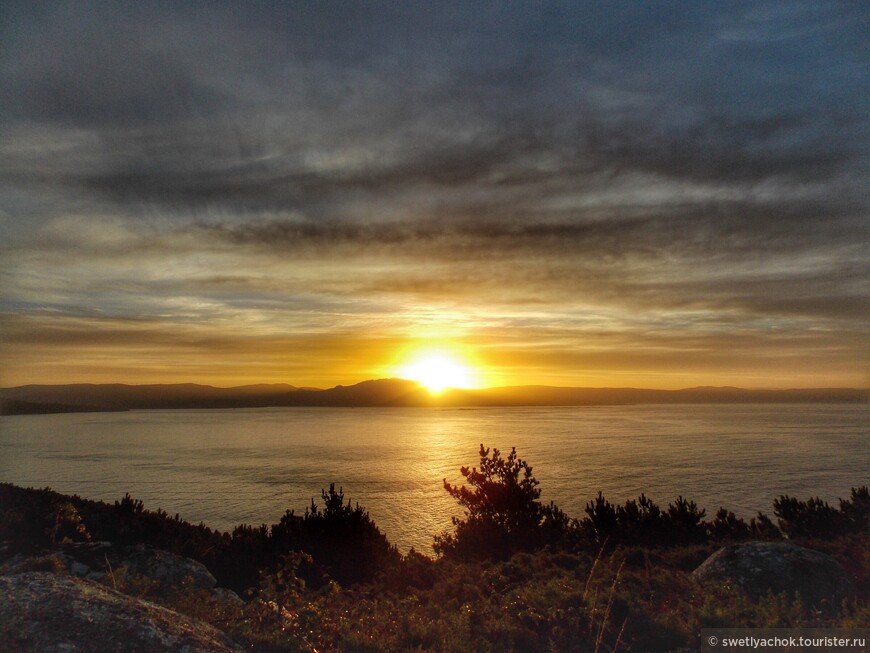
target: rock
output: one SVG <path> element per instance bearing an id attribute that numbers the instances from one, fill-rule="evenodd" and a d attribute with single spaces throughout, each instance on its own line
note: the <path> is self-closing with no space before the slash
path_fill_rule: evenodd
<path id="1" fill-rule="evenodd" d="M 214 588 L 210 590 L 211 596 L 216 600 L 221 601 L 234 607 L 242 607 L 245 605 L 245 601 L 235 592 L 226 588 Z"/>
<path id="2" fill-rule="evenodd" d="M 116 546 L 108 542 L 95 542 L 61 546 L 45 555 L 34 557 L 14 556 L 0 566 L 0 574 L 11 574 L 32 571 L 55 571 L 112 585 L 112 578 L 106 575 L 123 570 L 130 577 L 143 577 L 153 582 L 152 590 L 157 594 L 166 596 L 177 590 L 197 589 L 210 590 L 216 586 L 216 580 L 206 567 L 197 561 L 165 551 L 141 546 Z"/>
<path id="3" fill-rule="evenodd" d="M 46 571 L 56 573 L 68 573 L 73 559 L 59 553 L 48 553 L 48 554 L 37 556 L 26 556 L 22 554 L 17 554 L 5 561 L 0 567 L 0 575 L 8 575 L 33 571 Z"/>
<path id="4" fill-rule="evenodd" d="M 79 577 L 83 577 L 91 575 L 93 573 L 90 568 L 86 565 L 77 561 L 73 561 L 69 568 L 69 572 L 73 575 Z"/>
<path id="5" fill-rule="evenodd" d="M 692 573 L 693 577 L 703 580 L 730 581 L 754 597 L 760 597 L 771 591 L 775 593 L 800 594 L 805 601 L 817 607 L 824 601 L 833 601 L 837 603 L 854 596 L 854 585 L 840 564 L 829 555 L 786 542 L 752 542 L 723 547 L 713 554 Z"/>
<path id="6" fill-rule="evenodd" d="M 204 623 L 148 602 L 133 598 L 86 580 L 44 572 L 28 572 L 0 577 L 0 639 L 5 650 L 29 653 L 142 653 L 178 651 L 189 653 L 238 653 L 243 650 L 222 632 Z"/>
<path id="7" fill-rule="evenodd" d="M 166 551 L 141 547 L 133 547 L 128 549 L 120 564 L 126 567 L 128 572 L 153 579 L 165 587 L 171 589 L 181 589 L 185 586 L 190 589 L 213 589 L 216 584 L 216 579 L 203 564 L 197 561 L 179 556 Z"/>
<path id="8" fill-rule="evenodd" d="M 17 573 L 21 573 L 23 570 L 22 568 L 27 557 L 21 554 L 16 554 L 4 561 L 0 566 L 0 575 L 4 575 Z"/>

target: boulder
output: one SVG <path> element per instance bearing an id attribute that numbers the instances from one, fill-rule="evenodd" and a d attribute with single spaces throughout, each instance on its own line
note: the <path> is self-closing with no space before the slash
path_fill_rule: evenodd
<path id="1" fill-rule="evenodd" d="M 123 556 L 117 563 L 127 568 L 129 573 L 150 578 L 167 588 L 180 589 L 185 586 L 191 589 L 213 589 L 216 584 L 216 579 L 203 564 L 197 561 L 158 549 L 152 549 L 141 546 L 127 548 Z"/>
<path id="2" fill-rule="evenodd" d="M 854 595 L 854 585 L 842 566 L 829 555 L 786 542 L 753 542 L 723 547 L 713 554 L 692 573 L 693 577 L 702 580 L 729 581 L 756 598 L 771 592 L 776 593 L 798 594 L 809 604 L 817 606 L 824 602 L 839 602 Z"/>
<path id="3" fill-rule="evenodd" d="M 39 557 L 13 556 L 0 566 L 0 574 L 11 574 L 29 571 L 64 571 L 76 577 L 99 581 L 113 586 L 112 578 L 107 575 L 123 569 L 126 575 L 146 578 L 153 583 L 152 592 L 165 597 L 175 591 L 192 589 L 209 590 L 215 588 L 216 579 L 200 562 L 165 551 L 141 546 L 117 546 L 109 542 L 93 542 L 61 546 Z"/>
<path id="4" fill-rule="evenodd" d="M 0 639 L 5 650 L 27 653 L 144 653 L 178 651 L 189 653 L 238 653 L 243 650 L 222 632 L 202 622 L 151 603 L 130 597 L 88 580 L 44 572 L 28 572 L 0 577 Z"/>

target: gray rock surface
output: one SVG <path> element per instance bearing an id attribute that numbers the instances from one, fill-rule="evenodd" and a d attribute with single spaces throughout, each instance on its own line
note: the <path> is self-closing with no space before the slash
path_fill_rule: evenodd
<path id="1" fill-rule="evenodd" d="M 752 542 L 724 547 L 713 554 L 693 572 L 693 577 L 703 580 L 729 581 L 753 596 L 762 596 L 770 591 L 777 593 L 799 594 L 808 603 L 818 606 L 824 601 L 837 603 L 854 595 L 854 585 L 840 564 L 827 554 L 785 542 Z"/>
<path id="2" fill-rule="evenodd" d="M 237 653 L 242 650 L 220 631 L 206 624 L 154 604 L 133 598 L 87 580 L 44 572 L 28 572 L 0 577 L 0 639 L 4 650 L 26 653 L 158 653 L 170 651 L 188 653 Z"/>
<path id="3" fill-rule="evenodd" d="M 128 573 L 149 577 L 162 585 L 178 589 L 184 586 L 194 589 L 210 589 L 215 587 L 216 580 L 206 567 L 197 561 L 179 556 L 166 551 L 141 547 L 131 547 L 125 550 L 125 554 L 119 563 L 127 568 Z"/>
<path id="4" fill-rule="evenodd" d="M 196 589 L 207 590 L 215 588 L 216 580 L 206 567 L 197 561 L 165 551 L 141 546 L 117 546 L 107 542 L 96 542 L 61 546 L 42 558 L 40 567 L 34 569 L 34 559 L 17 554 L 0 566 L 0 574 L 11 574 L 29 571 L 64 571 L 76 577 L 99 581 L 112 586 L 111 578 L 106 575 L 123 570 L 125 575 L 145 577 L 155 584 L 155 593 L 165 596 L 176 590 Z"/>

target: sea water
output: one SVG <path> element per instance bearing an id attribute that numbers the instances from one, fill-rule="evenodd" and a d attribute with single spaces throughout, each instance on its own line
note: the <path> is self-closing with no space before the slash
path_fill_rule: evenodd
<path id="1" fill-rule="evenodd" d="M 462 513 L 442 484 L 462 482 L 460 467 L 477 465 L 480 444 L 507 452 L 513 447 L 532 465 L 545 501 L 553 501 L 572 517 L 583 517 L 586 504 L 601 490 L 611 502 L 622 502 L 643 493 L 664 507 L 681 495 L 705 507 L 711 517 L 721 505 L 747 518 L 762 510 L 772 516 L 772 500 L 783 493 L 805 499 L 815 495 L 832 502 L 848 495 L 851 487 L 870 483 L 870 405 L 641 405 L 637 406 L 440 409 L 312 408 L 147 411 L 0 417 L 0 480 L 28 487 L 44 487 L 93 499 L 115 501 L 128 492 L 152 510 L 159 508 L 225 531 L 240 523 L 275 523 L 288 508 L 300 513 L 331 483 L 343 488 L 345 497 L 366 508 L 376 523 L 399 548 L 431 553 L 432 536 L 451 527 L 451 517 Z"/>

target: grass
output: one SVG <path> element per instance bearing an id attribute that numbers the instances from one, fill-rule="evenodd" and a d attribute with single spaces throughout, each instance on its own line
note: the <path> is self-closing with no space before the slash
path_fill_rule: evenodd
<path id="1" fill-rule="evenodd" d="M 117 569 L 107 584 L 210 623 L 231 635 L 249 650 L 263 653 L 331 651 L 548 652 L 614 653 L 697 650 L 702 627 L 858 627 L 870 621 L 866 599 L 820 610 L 786 595 L 769 595 L 755 600 L 729 585 L 697 582 L 689 576 L 692 565 L 716 547 L 711 544 L 665 549 L 626 547 L 595 552 L 546 550 L 516 553 L 506 560 L 481 561 L 437 560 L 411 553 L 403 558 L 398 567 L 370 582 L 345 587 L 330 581 L 317 588 L 309 587 L 292 572 L 303 561 L 293 556 L 282 571 L 264 575 L 243 606 L 204 591 L 182 587 L 166 596 L 153 591 L 153 584 Z M 833 554 L 870 549 L 867 536 L 852 536 L 852 541 L 827 543 Z M 48 555 L 33 566 L 57 569 Z M 850 557 L 840 559 L 842 563 L 857 562 Z"/>
<path id="2" fill-rule="evenodd" d="M 852 627 L 869 622 L 867 604 L 847 603 L 825 613 L 786 595 L 770 595 L 754 600 L 730 586 L 695 582 L 681 566 L 682 556 L 667 556 L 653 564 L 640 563 L 635 551 L 619 550 L 594 558 L 588 554 L 547 551 L 516 554 L 506 561 L 466 563 L 447 560 L 431 561 L 433 582 L 415 586 L 415 578 L 384 578 L 372 583 L 345 588 L 333 583 L 316 590 L 301 588 L 280 588 L 266 580 L 253 601 L 230 617 L 191 594 L 180 594 L 169 606 L 205 619 L 258 651 L 541 651 L 613 653 L 617 651 L 669 651 L 692 650 L 700 647 L 700 629 L 710 627 Z"/>

